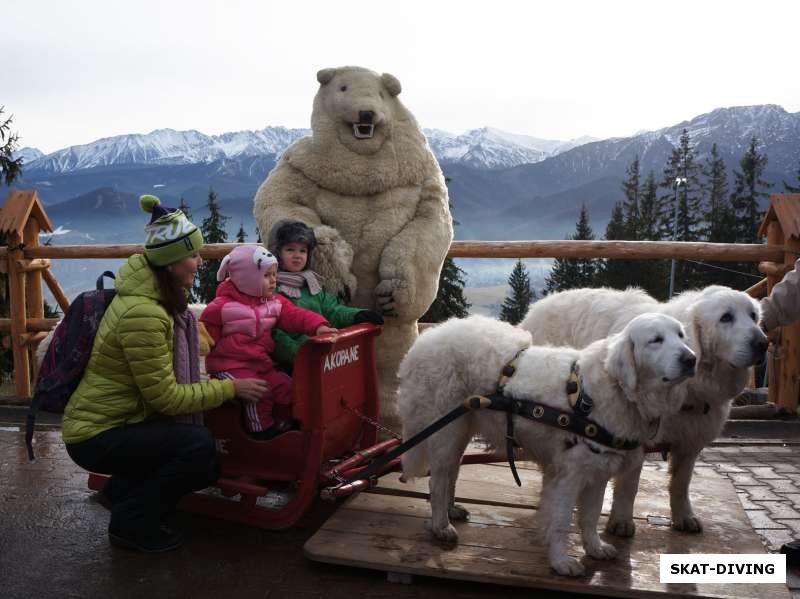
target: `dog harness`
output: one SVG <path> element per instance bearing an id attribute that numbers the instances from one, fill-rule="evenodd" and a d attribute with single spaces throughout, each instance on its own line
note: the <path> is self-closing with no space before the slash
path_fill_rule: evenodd
<path id="1" fill-rule="evenodd" d="M 573 362 L 566 384 L 566 392 L 572 411 L 563 410 L 529 399 L 517 399 L 505 394 L 504 389 L 508 381 L 516 371 L 516 363 L 527 347 L 521 350 L 503 369 L 498 384 L 498 391 L 488 396 L 473 396 L 468 399 L 489 400 L 484 408 L 506 412 L 506 449 L 508 462 L 516 483 L 521 487 L 521 482 L 516 468 L 514 449 L 519 446 L 514 435 L 514 416 L 518 416 L 565 431 L 615 450 L 632 450 L 640 447 L 640 441 L 616 436 L 607 429 L 588 418 L 594 406 L 592 398 L 583 388 L 577 362 Z M 574 446 L 578 441 L 574 438 L 566 443 L 568 449 Z M 601 451 L 589 445 L 590 450 L 597 454 Z"/>

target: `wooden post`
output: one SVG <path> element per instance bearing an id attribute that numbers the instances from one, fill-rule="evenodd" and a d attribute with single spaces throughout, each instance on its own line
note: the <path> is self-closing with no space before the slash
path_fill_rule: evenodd
<path id="1" fill-rule="evenodd" d="M 49 269 L 45 269 L 42 273 L 44 279 L 61 309 L 62 313 L 66 314 L 68 308 L 70 303 L 66 295 L 57 280 Z"/>
<path id="2" fill-rule="evenodd" d="M 41 268 L 32 268 L 30 260 L 22 269 L 26 274 L 26 289 L 27 317 L 38 319 L 44 317 L 44 304 Z M 31 215 L 25 225 L 23 240 L 27 249 L 39 247 L 39 238 L 40 226 L 38 220 Z M 31 374 L 31 380 L 35 382 L 38 372 L 37 372 L 35 356 L 38 344 L 42 339 L 36 336 L 28 337 L 24 345 L 29 353 L 29 360 L 33 367 Z"/>
<path id="3" fill-rule="evenodd" d="M 783 327 L 780 339 L 780 357 L 782 362 L 781 367 L 777 405 L 788 409 L 794 412 L 797 408 L 800 395 L 800 322 L 796 322 Z M 786 242 L 785 264 L 793 265 L 800 250 L 800 240 L 790 237 Z"/>
<path id="4" fill-rule="evenodd" d="M 22 248 L 22 236 L 17 233 L 11 233 L 9 237 L 8 272 L 10 295 L 11 344 L 14 363 L 13 380 L 14 378 L 15 393 L 20 396 L 31 396 L 29 349 L 26 345 L 21 345 L 20 341 L 27 332 L 26 292 L 25 273 L 20 271 L 16 262 L 24 258 Z"/>
<path id="5" fill-rule="evenodd" d="M 771 344 L 768 350 L 768 400 L 774 404 L 778 404 L 779 400 L 783 366 L 782 343 L 779 341 Z M 767 230 L 767 244 L 781 246 L 784 242 L 784 236 L 779 223 L 775 220 L 769 223 Z M 767 295 L 771 294 L 773 287 L 781 280 L 781 276 L 775 273 L 766 276 L 767 286 Z"/>

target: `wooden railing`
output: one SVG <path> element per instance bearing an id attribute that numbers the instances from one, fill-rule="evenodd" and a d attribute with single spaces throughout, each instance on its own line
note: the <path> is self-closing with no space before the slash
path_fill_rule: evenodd
<path id="1" fill-rule="evenodd" d="M 454 241 L 448 253 L 450 257 L 465 258 L 603 258 L 636 260 L 683 259 L 743 262 L 759 262 L 760 271 L 770 275 L 783 270 L 784 247 L 775 245 L 691 243 L 682 242 L 586 241 L 557 240 L 553 241 Z M 130 244 L 126 245 L 79 245 L 26 247 L 12 250 L 0 245 L 0 262 L 14 262 L 13 276 L 24 278 L 28 272 L 41 272 L 63 312 L 68 307 L 68 299 L 49 270 L 50 260 L 126 258 L 144 250 L 143 245 Z M 10 331 L 17 350 L 14 355 L 15 392 L 20 396 L 29 396 L 31 392 L 30 360 L 20 356 L 22 348 L 29 348 L 32 352 L 58 320 L 39 317 L 27 318 L 25 306 L 30 304 L 30 298 L 12 294 L 10 308 L 11 318 L 0 318 L 0 331 Z M 209 244 L 202 247 L 201 254 L 204 258 L 220 259 L 238 244 Z M 766 279 L 748 290 L 752 295 L 759 297 L 766 294 Z M 19 282 L 13 288 L 24 290 L 30 286 Z M 13 269 L 6 269 L 11 276 Z"/>
<path id="2" fill-rule="evenodd" d="M 616 241 L 541 240 L 537 241 L 453 241 L 447 255 L 458 258 L 598 258 L 640 260 L 683 259 L 740 262 L 764 262 L 783 263 L 785 249 L 779 245 L 751 244 L 732 244 L 692 242 Z M 129 244 L 125 245 L 88 245 L 42 246 L 23 249 L 23 255 L 27 260 L 125 258 L 144 251 L 144 245 Z M 201 251 L 203 258 L 220 259 L 238 244 L 206 244 Z M 8 249 L 0 246 L 0 260 L 8 257 Z"/>

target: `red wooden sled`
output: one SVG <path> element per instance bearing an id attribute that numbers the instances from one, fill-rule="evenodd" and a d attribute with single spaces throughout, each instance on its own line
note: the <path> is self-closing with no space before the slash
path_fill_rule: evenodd
<path id="1" fill-rule="evenodd" d="M 376 444 L 377 430 L 368 421 L 377 421 L 379 414 L 378 388 L 375 358 L 375 339 L 380 333 L 380 328 L 366 323 L 331 334 L 314 337 L 303 345 L 296 356 L 293 374 L 294 388 L 292 416 L 298 423 L 298 430 L 288 432 L 268 441 L 258 441 L 249 436 L 243 428 L 241 407 L 235 403 L 227 404 L 206 414 L 205 420 L 214 435 L 223 472 L 215 487 L 186 497 L 181 503 L 182 508 L 267 529 L 280 529 L 289 527 L 305 514 L 317 495 L 321 484 L 331 484 L 335 465 L 343 460 L 353 467 L 399 443 L 397 439 Z M 105 484 L 106 476 L 89 474 L 89 488 L 100 489 Z"/>

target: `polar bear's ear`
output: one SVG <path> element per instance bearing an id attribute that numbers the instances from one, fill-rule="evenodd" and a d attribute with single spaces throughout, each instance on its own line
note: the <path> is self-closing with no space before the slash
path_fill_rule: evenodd
<path id="1" fill-rule="evenodd" d="M 388 73 L 383 73 L 381 76 L 381 80 L 384 86 L 389 92 L 392 96 L 396 96 L 401 93 L 402 88 L 400 83 L 398 79 L 394 76 Z"/>
<path id="2" fill-rule="evenodd" d="M 317 79 L 320 84 L 324 85 L 330 82 L 336 73 L 336 68 L 327 68 L 321 70 L 317 72 Z"/>

